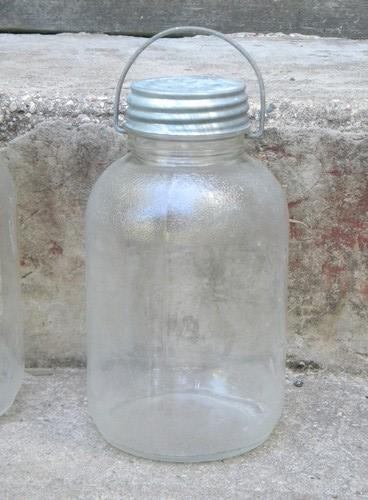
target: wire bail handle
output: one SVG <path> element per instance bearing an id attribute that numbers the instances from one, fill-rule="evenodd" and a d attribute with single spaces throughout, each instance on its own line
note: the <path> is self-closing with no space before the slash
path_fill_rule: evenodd
<path id="1" fill-rule="evenodd" d="M 116 131 L 120 133 L 125 133 L 124 128 L 119 126 L 119 112 L 121 91 L 128 72 L 136 60 L 143 51 L 157 40 L 166 36 L 176 34 L 203 34 L 212 35 L 223 40 L 228 43 L 244 56 L 254 71 L 257 77 L 260 96 L 260 102 L 259 125 L 256 131 L 246 135 L 252 138 L 258 138 L 262 136 L 264 132 L 265 118 L 265 89 L 262 75 L 255 61 L 245 49 L 237 42 L 233 40 L 228 36 L 220 32 L 214 30 L 201 27 L 191 26 L 182 26 L 168 29 L 157 34 L 148 40 L 139 48 L 135 51 L 126 64 L 120 77 L 116 89 L 114 103 L 114 126 Z"/>

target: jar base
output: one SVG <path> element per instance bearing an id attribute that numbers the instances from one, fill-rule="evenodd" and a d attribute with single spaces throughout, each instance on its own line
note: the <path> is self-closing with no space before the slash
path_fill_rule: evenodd
<path id="1" fill-rule="evenodd" d="M 12 383 L 9 383 L 9 380 L 6 380 L 2 383 L 0 379 L 0 417 L 6 413 L 10 409 L 14 402 L 22 384 L 23 372 L 23 367 L 17 367 L 16 372 L 13 377 Z"/>
<path id="2" fill-rule="evenodd" d="M 261 406 L 252 400 L 225 396 L 202 391 L 195 392 L 171 393 L 149 398 L 143 398 L 113 406 L 110 411 L 96 416 L 95 421 L 101 433 L 109 443 L 125 452 L 141 457 L 154 460 L 176 462 L 199 462 L 219 460 L 240 455 L 262 444 L 270 434 L 277 418 L 270 419 L 270 414 L 263 411 Z"/>
<path id="3" fill-rule="evenodd" d="M 104 436 L 107 441 L 113 446 L 118 449 L 133 456 L 150 460 L 164 462 L 189 463 L 212 462 L 236 457 L 248 452 L 262 445 L 268 438 L 270 434 L 268 434 L 256 442 L 251 444 L 249 444 L 243 448 L 231 450 L 227 450 L 223 452 L 220 452 L 214 455 L 198 455 L 185 457 L 172 455 L 168 456 L 157 454 L 151 454 L 143 451 L 127 448 L 111 441 Z"/>
<path id="4" fill-rule="evenodd" d="M 12 386 L 12 391 L 8 391 L 8 392 L 4 397 L 0 398 L 0 417 L 6 414 L 13 404 L 19 391 L 19 387 L 15 387 L 14 389 Z"/>

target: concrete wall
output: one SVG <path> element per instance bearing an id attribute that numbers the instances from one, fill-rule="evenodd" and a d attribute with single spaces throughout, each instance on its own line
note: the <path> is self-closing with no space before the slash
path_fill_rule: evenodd
<path id="1" fill-rule="evenodd" d="M 101 2 L 94 0 L 73 0 L 66 2 L 62 0 L 0 0 L 0 31 L 9 32 L 43 32 L 47 33 L 68 32 L 101 32 L 115 34 L 149 35 L 175 25 L 202 25 L 229 33 L 240 32 L 268 32 L 301 33 L 315 35 L 360 38 L 368 38 L 368 10 L 366 0 L 233 0 L 229 1 L 219 0 L 191 0 L 187 2 L 176 0 L 154 0 L 150 2 L 143 0 L 106 0 Z"/>
<path id="2" fill-rule="evenodd" d="M 332 368 L 364 371 L 368 361 L 368 139 L 366 80 L 368 75 L 368 42 L 288 37 L 246 37 L 239 35 L 236 39 L 255 56 L 265 77 L 268 99 L 267 131 L 263 140 L 247 142 L 249 151 L 268 164 L 287 192 L 290 214 L 289 334 L 288 349 L 290 360 L 301 359 Z M 82 35 L 41 36 L 0 35 L 0 41 L 5 58 L 0 59 L 0 71 L 3 76 L 0 86 L 0 132 L 4 147 L 0 152 L 0 165 L 9 165 L 17 185 L 20 222 L 22 283 L 26 310 L 25 340 L 28 365 L 77 365 L 85 362 L 84 282 L 84 213 L 88 195 L 94 182 L 108 164 L 126 152 L 125 139 L 113 131 L 111 114 L 113 91 L 122 64 L 143 41 L 135 38 Z M 207 37 L 180 39 L 159 42 L 137 65 L 129 78 L 140 78 L 150 75 L 205 73 L 235 76 L 246 75 L 253 113 L 257 107 L 254 78 L 241 59 L 221 42 Z"/>
<path id="3" fill-rule="evenodd" d="M 312 359 L 321 365 L 358 367 L 368 354 L 366 327 L 368 319 L 368 231 L 366 215 L 368 208 L 367 176 L 368 160 L 368 140 L 355 141 L 350 137 L 325 133 L 317 137 L 312 133 L 269 130 L 264 140 L 256 143 L 249 141 L 248 148 L 256 156 L 266 162 L 287 190 L 290 210 L 289 353 L 301 359 Z M 124 140 L 106 126 L 88 124 L 75 128 L 59 122 L 52 125 L 43 125 L 15 141 L 0 153 L 0 161 L 11 168 L 18 187 L 21 224 L 23 290 L 27 308 L 26 341 L 28 360 L 31 365 L 83 365 L 85 354 L 84 285 L 84 213 L 91 186 L 107 165 L 125 152 Z"/>

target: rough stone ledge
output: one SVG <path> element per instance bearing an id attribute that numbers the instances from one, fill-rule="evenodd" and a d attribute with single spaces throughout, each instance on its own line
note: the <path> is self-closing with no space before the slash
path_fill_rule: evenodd
<path id="1" fill-rule="evenodd" d="M 87 96 L 83 98 L 74 95 L 62 98 L 46 97 L 41 94 L 32 95 L 27 94 L 19 97 L 5 96 L 0 97 L 0 145 L 5 143 L 20 135 L 26 133 L 39 124 L 46 122 L 51 123 L 57 118 L 75 126 L 88 123 L 111 125 L 113 118 L 112 110 L 113 102 L 112 98 L 108 96 Z M 322 129 L 334 130 L 346 133 L 353 133 L 362 136 L 368 132 L 368 103 L 363 102 L 350 104 L 340 99 L 336 99 L 332 102 L 321 103 L 318 107 L 313 100 L 305 101 L 278 100 L 277 104 L 268 103 L 266 128 L 293 128 L 301 130 Z M 253 122 L 258 118 L 258 111 L 253 103 L 250 108 L 250 115 Z M 126 91 L 123 95 L 122 114 L 126 111 Z"/>
<path id="2" fill-rule="evenodd" d="M 338 376 L 322 371 L 298 375 L 288 371 L 286 382 L 286 403 L 281 421 L 264 445 L 240 457 L 217 462 L 198 464 L 177 464 L 153 462 L 128 455 L 108 445 L 98 433 L 87 413 L 84 370 L 59 370 L 30 370 L 15 403 L 6 415 L 0 418 L 0 454 L 1 496 L 4 500 L 63 499 L 67 498 L 88 499 L 194 499 L 250 499 L 261 498 L 266 500 L 303 499 L 331 499 L 350 500 L 368 498 L 367 462 L 368 454 L 365 444 L 368 428 L 368 387 L 365 379 L 342 373 Z"/>
<path id="3" fill-rule="evenodd" d="M 59 118 L 73 124 L 111 122 L 112 101 L 115 87 L 122 67 L 134 50 L 142 44 L 144 39 L 135 37 L 79 34 L 39 35 L 22 35 L 0 34 L 1 55 L 0 62 L 0 141 L 4 142 L 29 130 L 42 121 Z M 368 97 L 366 91 L 368 83 L 368 41 L 334 39 L 280 34 L 271 36 L 239 33 L 232 35 L 256 59 L 264 76 L 267 92 L 269 127 L 294 126 L 300 128 L 320 127 L 350 132 L 367 132 Z M 179 39 L 162 39 L 146 51 L 128 76 L 127 87 L 132 79 L 175 74 L 216 74 L 247 79 L 252 103 L 251 112 L 256 115 L 257 101 L 254 73 L 235 50 L 213 37 L 196 36 Z"/>

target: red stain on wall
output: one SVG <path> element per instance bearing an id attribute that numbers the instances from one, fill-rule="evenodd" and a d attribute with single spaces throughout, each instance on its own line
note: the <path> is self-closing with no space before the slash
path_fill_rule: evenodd
<path id="1" fill-rule="evenodd" d="M 360 251 L 364 251 L 368 250 L 368 220 L 365 214 L 355 205 L 355 210 L 345 210 L 337 219 L 334 225 L 323 229 L 316 239 L 315 242 L 317 246 L 326 245 L 324 244 L 331 243 L 335 249 L 343 248 L 352 249 L 356 249 Z"/>
<path id="2" fill-rule="evenodd" d="M 359 250 L 362 251 L 368 250 L 368 236 L 366 236 L 363 234 L 359 234 L 357 237 L 358 247 L 359 245 Z"/>
<path id="3" fill-rule="evenodd" d="M 337 168 L 335 167 L 327 172 L 329 173 L 329 174 L 334 176 L 337 177 L 341 177 L 343 174 L 343 172 Z"/>
<path id="4" fill-rule="evenodd" d="M 304 233 L 299 224 L 293 223 L 291 221 L 289 229 L 290 240 L 291 239 L 301 240 L 303 237 Z"/>
<path id="5" fill-rule="evenodd" d="M 63 248 L 54 240 L 50 240 L 49 245 L 49 251 L 51 255 L 56 256 L 61 256 L 63 253 Z"/>
<path id="6" fill-rule="evenodd" d="M 325 229 L 318 240 L 315 242 L 319 246 L 331 242 L 335 248 L 344 247 L 353 248 L 356 244 L 356 234 L 352 232 L 350 228 L 341 226 L 333 226 L 333 227 Z"/>
<path id="7" fill-rule="evenodd" d="M 355 218 L 357 217 L 352 217 L 348 215 L 346 216 L 344 215 L 338 219 L 343 224 L 353 229 L 360 231 L 364 231 L 367 224 L 365 221 Z"/>
<path id="8" fill-rule="evenodd" d="M 322 266 L 322 272 L 325 276 L 329 278 L 333 278 L 337 277 L 340 273 L 347 271 L 347 270 L 346 266 L 343 266 L 333 265 L 327 262 L 325 262 Z"/>

